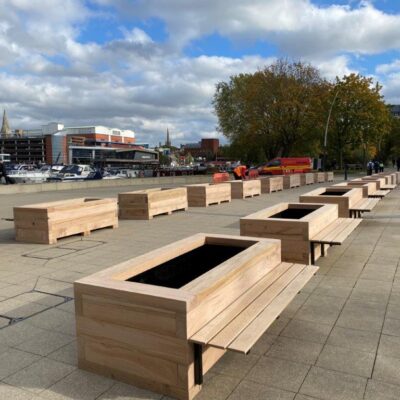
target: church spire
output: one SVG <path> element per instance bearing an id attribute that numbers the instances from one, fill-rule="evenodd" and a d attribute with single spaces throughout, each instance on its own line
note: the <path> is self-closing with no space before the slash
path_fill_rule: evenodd
<path id="1" fill-rule="evenodd" d="M 0 132 L 2 136 L 7 136 L 11 134 L 11 130 L 9 124 L 8 118 L 6 112 L 6 110 L 4 109 L 2 126 Z"/>
<path id="2" fill-rule="evenodd" d="M 167 133 L 165 145 L 167 147 L 171 147 L 171 142 L 170 137 L 169 130 L 167 127 Z"/>

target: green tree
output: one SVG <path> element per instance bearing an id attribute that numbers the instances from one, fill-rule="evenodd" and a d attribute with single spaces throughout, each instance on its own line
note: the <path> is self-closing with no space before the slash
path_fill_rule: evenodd
<path id="1" fill-rule="evenodd" d="M 332 111 L 331 123 L 329 129 L 329 146 L 339 160 L 340 167 L 343 167 L 343 160 L 346 152 L 353 151 L 361 147 L 363 151 L 363 163 L 365 164 L 367 157 L 381 157 L 383 140 L 390 130 L 390 115 L 381 95 L 381 87 L 378 83 L 374 84 L 372 78 L 368 78 L 357 74 L 351 74 L 342 78 L 336 78 L 335 86 L 331 86 L 331 100 L 336 94 L 336 99 Z"/>
<path id="2" fill-rule="evenodd" d="M 283 156 L 309 154 L 317 148 L 321 140 L 325 101 L 329 86 L 328 82 L 322 79 L 317 69 L 308 64 L 296 62 L 291 63 L 285 60 L 278 60 L 277 62 L 253 74 L 241 74 L 231 77 L 229 82 L 221 82 L 217 84 L 213 102 L 219 124 L 218 129 L 230 140 L 232 147 L 232 152 L 238 155 L 244 162 L 255 161 L 261 162 L 262 157 L 270 159 L 277 156 Z"/>

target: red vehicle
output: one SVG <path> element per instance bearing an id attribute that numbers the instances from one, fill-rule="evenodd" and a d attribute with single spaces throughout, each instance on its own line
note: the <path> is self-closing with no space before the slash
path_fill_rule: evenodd
<path id="1" fill-rule="evenodd" d="M 296 173 L 302 173 L 311 172 L 312 168 L 312 162 L 311 158 L 307 157 L 290 157 L 288 158 L 276 158 L 267 163 L 266 165 L 259 168 L 259 173 L 266 175 L 284 175 Z"/>

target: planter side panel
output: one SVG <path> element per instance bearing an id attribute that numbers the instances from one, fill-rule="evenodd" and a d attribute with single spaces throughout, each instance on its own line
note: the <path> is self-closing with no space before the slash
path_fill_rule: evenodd
<path id="1" fill-rule="evenodd" d="M 349 218 L 349 198 L 344 196 L 311 196 L 303 195 L 298 198 L 301 203 L 309 203 L 332 204 L 337 204 L 339 209 L 339 218 Z"/>
<path id="2" fill-rule="evenodd" d="M 141 192 L 123 193 L 119 194 L 119 214 L 121 219 L 151 219 L 153 216 L 161 214 L 170 213 L 177 210 L 184 210 L 188 209 L 187 192 L 186 188 L 174 188 L 176 189 L 164 190 L 150 190 L 147 192 Z"/>
<path id="3" fill-rule="evenodd" d="M 305 174 L 300 174 L 300 182 L 302 186 L 312 184 L 314 183 L 314 174 L 312 173 L 303 173 Z"/>
<path id="4" fill-rule="evenodd" d="M 261 185 L 261 193 L 269 193 L 283 190 L 283 177 L 279 176 L 280 177 L 263 177 L 259 178 Z"/>
<path id="5" fill-rule="evenodd" d="M 309 263 L 309 253 L 310 247 L 308 237 L 308 223 L 301 221 L 278 221 L 262 219 L 240 219 L 240 234 L 243 236 L 251 236 L 267 238 L 280 239 L 282 248 L 282 261 L 290 262 Z"/>
<path id="6" fill-rule="evenodd" d="M 108 227 L 118 227 L 118 218 L 117 205 L 116 201 L 108 201 L 103 203 L 99 202 L 93 203 L 82 203 L 75 205 L 71 204 L 71 208 L 63 207 L 51 207 L 51 202 L 48 209 L 33 209 L 25 210 L 22 208 L 15 208 L 14 213 L 16 233 L 16 240 L 20 241 L 36 243 L 51 244 L 56 242 L 58 238 L 69 236 L 81 233 L 88 234 L 93 230 Z"/>
<path id="7" fill-rule="evenodd" d="M 189 206 L 194 207 L 205 207 L 211 204 L 216 204 L 223 202 L 227 202 L 231 201 L 231 189 L 229 184 L 222 183 L 217 185 L 204 185 L 189 186 L 187 187 L 188 193 L 188 202 Z"/>
<path id="8" fill-rule="evenodd" d="M 300 174 L 291 174 L 289 175 L 284 175 L 283 178 L 283 185 L 284 189 L 294 188 L 295 187 L 299 187 L 301 184 L 300 178 Z"/>
<path id="9" fill-rule="evenodd" d="M 140 296 L 135 296 L 135 300 L 131 297 L 124 299 L 124 292 L 107 288 L 106 290 L 99 287 L 86 287 L 86 285 L 75 284 L 76 314 L 78 345 L 78 364 L 81 368 L 132 384 L 147 389 L 182 399 L 187 399 L 198 389 L 189 387 L 191 379 L 189 373 L 193 371 L 193 350 L 186 338 L 186 315 L 171 309 L 164 305 L 160 297 L 159 306 L 149 307 L 146 301 L 141 301 Z"/>

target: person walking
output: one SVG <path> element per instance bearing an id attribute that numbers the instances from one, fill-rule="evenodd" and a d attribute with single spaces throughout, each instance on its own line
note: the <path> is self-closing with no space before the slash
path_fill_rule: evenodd
<path id="1" fill-rule="evenodd" d="M 379 172 L 384 172 L 384 165 L 383 161 L 380 161 L 379 166 Z"/>
<path id="2" fill-rule="evenodd" d="M 8 175 L 7 173 L 6 164 L 5 165 L 4 161 L 0 161 L 0 168 L 1 176 L 4 177 L 6 185 L 14 183 Z"/>
<path id="3" fill-rule="evenodd" d="M 367 175 L 372 175 L 372 171 L 374 166 L 374 164 L 371 159 L 367 164 Z"/>
<path id="4" fill-rule="evenodd" d="M 374 171 L 376 175 L 379 171 L 379 166 L 380 164 L 378 160 L 375 160 L 374 165 Z"/>

